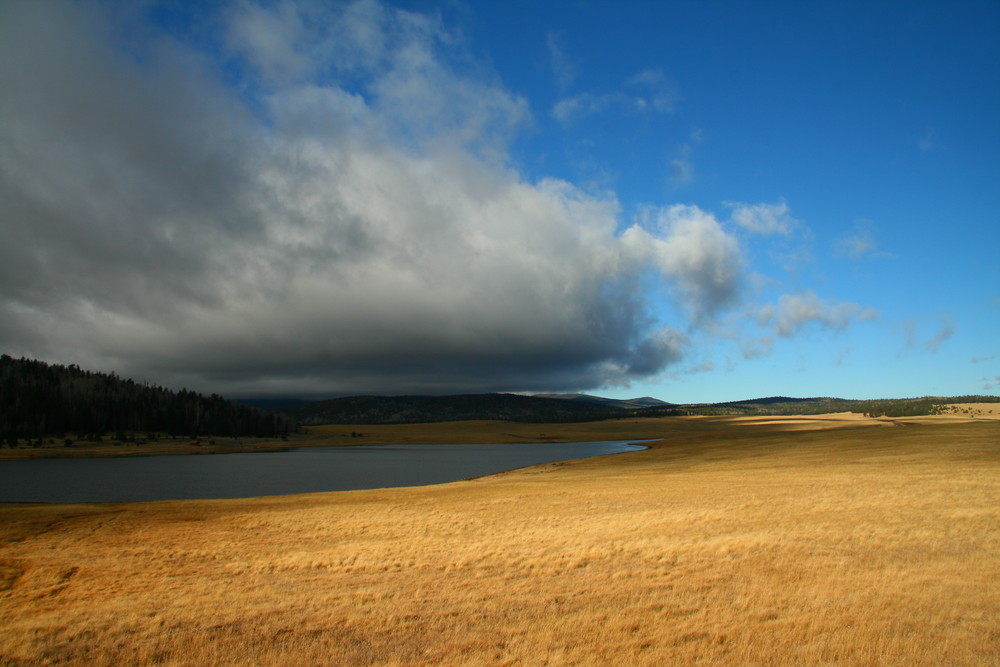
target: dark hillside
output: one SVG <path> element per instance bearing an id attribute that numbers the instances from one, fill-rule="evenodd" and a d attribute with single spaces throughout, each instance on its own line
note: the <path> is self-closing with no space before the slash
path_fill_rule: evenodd
<path id="1" fill-rule="evenodd" d="M 252 436 L 270 437 L 284 435 L 294 428 L 290 419 L 278 413 L 268 413 L 254 407 L 235 404 L 218 395 L 205 396 L 187 390 L 175 391 L 139 383 L 110 374 L 85 371 L 74 365 L 65 366 L 3 355 L 0 359 L 0 438 L 5 441 L 46 436 L 95 435 L 144 432 L 183 435 Z"/>
<path id="2" fill-rule="evenodd" d="M 548 398 L 595 404 L 616 409 L 635 410 L 643 410 L 651 408 L 669 408 L 675 405 L 652 397 L 645 397 L 629 399 L 615 399 L 585 394 L 539 394 L 535 397 Z"/>
<path id="3" fill-rule="evenodd" d="M 304 399 L 290 398 L 239 398 L 237 399 L 232 399 L 234 403 L 255 407 L 265 411 L 280 411 L 290 409 L 311 403 L 312 401 Z"/>
<path id="4" fill-rule="evenodd" d="M 584 395 L 561 395 L 529 396 L 510 394 L 479 394 L 446 396 L 356 396 L 333 399 L 282 409 L 283 413 L 302 425 L 424 423 L 471 420 L 497 420 L 530 423 L 552 423 L 594 421 L 607 419 L 691 415 L 728 416 L 803 415 L 843 412 L 855 412 L 878 417 L 897 417 L 935 414 L 944 403 L 991 402 L 1000 400 L 990 396 L 928 397 L 901 399 L 855 400 L 825 397 L 795 398 L 780 396 L 721 403 L 676 405 L 649 399 L 616 400 Z"/>
<path id="5" fill-rule="evenodd" d="M 354 424 L 419 423 L 476 420 L 494 420 L 542 423 L 593 421 L 631 415 L 635 412 L 596 403 L 510 394 L 476 394 L 449 396 L 357 396 L 333 399 L 284 410 L 285 413 L 304 426 L 333 423 Z"/>
<path id="6" fill-rule="evenodd" d="M 834 400 L 842 400 L 840 399 L 818 398 L 795 398 L 782 396 L 769 397 L 715 404 L 716 406 L 737 405 L 769 405 L 780 404 L 813 403 Z"/>

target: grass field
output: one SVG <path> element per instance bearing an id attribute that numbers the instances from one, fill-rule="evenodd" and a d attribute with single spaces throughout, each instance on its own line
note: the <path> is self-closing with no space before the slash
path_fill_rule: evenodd
<path id="1" fill-rule="evenodd" d="M 0 507 L 0 665 L 69 664 L 594 664 L 999 664 L 1000 645 L 1000 420 L 951 416 L 875 421 L 850 414 L 818 418 L 683 418 L 546 426 L 487 423 L 394 427 L 327 427 L 312 431 L 314 442 L 349 442 L 351 429 L 365 432 L 365 441 L 491 441 L 539 438 L 569 439 L 664 438 L 647 451 L 541 466 L 439 486 L 237 500 L 128 504 Z"/>

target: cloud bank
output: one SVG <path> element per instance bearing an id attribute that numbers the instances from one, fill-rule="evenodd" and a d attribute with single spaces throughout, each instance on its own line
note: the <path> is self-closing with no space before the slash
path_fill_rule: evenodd
<path id="1" fill-rule="evenodd" d="M 364 0 L 333 10 L 310 4 L 233 4 L 183 35 L 164 36 L 137 9 L 112 15 L 71 3 L 6 2 L 0 10 L 0 262 L 0 347 L 5 352 L 105 369 L 156 382 L 234 395 L 573 390 L 625 384 L 662 373 L 683 358 L 693 330 L 738 302 L 744 279 L 739 243 L 713 215 L 693 206 L 652 207 L 625 226 L 614 196 L 596 197 L 558 179 L 529 182 L 508 165 L 505 148 L 532 117 L 526 101 L 469 63 L 460 40 L 435 19 Z M 852 313 L 826 310 L 814 300 L 804 308 L 784 303 L 776 316 L 780 334 L 804 318 L 838 324 Z M 749 208 L 739 223 L 762 233 L 785 233 L 788 209 Z M 667 324 L 658 314 L 666 293 L 683 319 Z M 660 77 L 649 71 L 634 84 L 659 91 Z"/>

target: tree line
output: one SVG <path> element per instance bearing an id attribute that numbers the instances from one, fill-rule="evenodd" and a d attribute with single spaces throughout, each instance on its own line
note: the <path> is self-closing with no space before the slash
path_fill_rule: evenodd
<path id="1" fill-rule="evenodd" d="M 105 434 L 128 433 L 163 433 L 169 435 L 235 437 L 247 436 L 280 437 L 294 430 L 294 422 L 287 416 L 228 401 L 218 394 L 207 396 L 185 389 L 176 391 L 119 377 L 114 373 L 87 372 L 75 365 L 63 366 L 25 358 L 15 359 L 7 354 L 0 356 L 0 441 L 7 442 L 21 438 L 63 437 L 99 437 Z"/>

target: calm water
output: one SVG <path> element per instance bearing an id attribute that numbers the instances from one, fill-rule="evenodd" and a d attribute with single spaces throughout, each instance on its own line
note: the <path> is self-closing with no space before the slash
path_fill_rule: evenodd
<path id="1" fill-rule="evenodd" d="M 0 461 L 0 502 L 112 502 L 249 497 L 434 484 L 470 478 L 547 462 L 633 451 L 645 448 L 625 441 L 602 442 L 489 444 L 379 445 L 304 448 L 282 452 L 237 453 L 220 455 L 186 455 L 124 458 L 55 459 Z"/>

